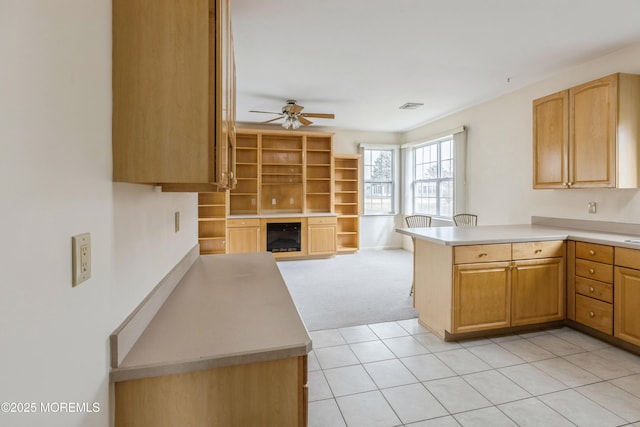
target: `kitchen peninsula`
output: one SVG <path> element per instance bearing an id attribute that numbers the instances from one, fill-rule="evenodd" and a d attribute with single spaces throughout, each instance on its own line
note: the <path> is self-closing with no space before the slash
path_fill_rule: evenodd
<path id="1" fill-rule="evenodd" d="M 640 318 L 633 307 L 640 299 L 640 245 L 634 241 L 640 233 L 638 225 L 534 218 L 532 224 L 495 226 L 458 227 L 400 228 L 397 232 L 412 237 L 414 242 L 414 302 L 421 323 L 443 339 L 454 340 L 549 326 L 569 325 L 637 352 L 640 348 Z"/>
<path id="2" fill-rule="evenodd" d="M 271 254 L 197 255 L 197 246 L 187 258 L 184 275 L 172 289 L 157 288 L 111 337 L 112 351 L 112 369 L 110 377 L 115 389 L 115 426 L 142 425 L 165 426 L 186 425 L 228 426 L 233 425 L 252 425 L 305 426 L 307 419 L 307 355 L 311 348 L 311 340 L 287 289 Z M 149 325 L 141 327 L 137 318 L 149 311 Z M 157 304 L 153 302 L 158 293 L 167 295 L 166 300 Z M 132 338 L 130 330 L 141 330 Z M 127 341 L 134 344 L 124 350 Z M 152 310 L 152 304 L 160 307 Z"/>

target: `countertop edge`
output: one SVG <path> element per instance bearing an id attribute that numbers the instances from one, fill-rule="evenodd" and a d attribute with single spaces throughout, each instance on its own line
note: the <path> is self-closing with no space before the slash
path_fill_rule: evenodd
<path id="1" fill-rule="evenodd" d="M 151 365 L 112 369 L 109 377 L 111 383 L 169 375 L 179 374 L 245 364 L 256 363 L 307 355 L 312 350 L 312 343 L 310 339 L 308 342 L 285 348 L 270 349 L 262 352 L 254 352 L 243 354 L 228 354 L 221 357 L 204 358 Z"/>

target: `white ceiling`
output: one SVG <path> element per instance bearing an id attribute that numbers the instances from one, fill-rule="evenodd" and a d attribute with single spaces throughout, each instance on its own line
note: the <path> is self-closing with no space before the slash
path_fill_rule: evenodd
<path id="1" fill-rule="evenodd" d="M 243 0 L 231 0 L 237 69 L 237 120 L 243 122 L 261 122 L 276 116 L 247 112 L 251 110 L 279 111 L 287 99 L 295 99 L 305 107 L 305 112 L 335 113 L 335 120 L 313 119 L 315 125 L 346 129 L 377 131 L 404 131 L 543 79 L 561 70 L 640 41 L 640 0 Z M 398 109 L 405 102 L 424 102 L 424 107 L 412 111 Z"/>

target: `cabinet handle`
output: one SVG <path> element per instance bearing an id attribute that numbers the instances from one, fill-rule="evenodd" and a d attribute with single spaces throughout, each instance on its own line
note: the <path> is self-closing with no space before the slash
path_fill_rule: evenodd
<path id="1" fill-rule="evenodd" d="M 536 249 L 535 252 L 537 254 L 542 252 L 542 249 Z"/>
<path id="2" fill-rule="evenodd" d="M 594 293 L 592 292 L 594 292 L 594 288 L 592 287 L 589 288 L 590 292 Z"/>
<path id="3" fill-rule="evenodd" d="M 588 270 L 590 271 L 589 272 L 590 274 L 594 274 L 595 272 L 596 271 L 592 268 Z"/>
<path id="4" fill-rule="evenodd" d="M 596 314 L 592 311 L 591 312 L 590 310 L 589 315 L 592 319 L 595 315 Z"/>
<path id="5" fill-rule="evenodd" d="M 489 254 L 485 252 L 481 253 L 480 252 L 479 257 L 485 257 Z"/>
<path id="6" fill-rule="evenodd" d="M 594 250 L 590 250 L 589 253 L 589 254 L 593 256 L 593 254 L 594 256 L 596 252 Z"/>

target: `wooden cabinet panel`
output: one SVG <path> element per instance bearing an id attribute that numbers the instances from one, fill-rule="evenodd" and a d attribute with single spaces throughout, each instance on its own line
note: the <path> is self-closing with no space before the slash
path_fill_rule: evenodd
<path id="1" fill-rule="evenodd" d="M 639 308 L 640 296 L 640 270 L 631 269 L 620 267 L 615 267 L 614 307 L 614 335 L 619 338 L 636 345 L 640 345 L 640 312 Z"/>
<path id="2" fill-rule="evenodd" d="M 631 249 L 627 248 L 615 247 L 615 265 L 618 266 L 631 268 L 635 269 L 640 270 L 640 250 Z"/>
<path id="3" fill-rule="evenodd" d="M 459 333 L 495 329 L 510 326 L 511 297 L 510 274 L 510 262 L 498 262 L 493 263 L 462 264 L 454 266 L 453 301 L 453 333 Z"/>
<path id="4" fill-rule="evenodd" d="M 533 101 L 533 188 L 565 188 L 568 181 L 569 151 L 568 147 L 569 135 L 569 92 L 565 90 Z"/>
<path id="5" fill-rule="evenodd" d="M 613 306 L 611 304 L 581 295 L 576 295 L 576 321 L 592 328 L 608 334 L 613 334 Z"/>
<path id="6" fill-rule="evenodd" d="M 305 395 L 305 381 L 302 367 L 307 363 L 302 360 L 306 356 L 239 365 L 199 371 L 119 382 L 115 384 L 115 426 L 154 426 L 158 427 L 187 426 L 206 426 L 217 427 L 240 426 L 267 426 L 302 427 L 307 425 L 307 403 Z"/>
<path id="7" fill-rule="evenodd" d="M 606 263 L 610 264 L 613 263 L 614 251 L 612 246 L 582 242 L 576 242 L 576 257 L 582 259 L 594 261 L 602 263 Z"/>
<path id="8" fill-rule="evenodd" d="M 613 283 L 613 266 L 609 264 L 600 263 L 577 258 L 575 262 L 576 275 L 579 276 L 608 283 Z"/>
<path id="9" fill-rule="evenodd" d="M 252 219 L 246 220 L 229 220 L 227 226 L 227 242 L 228 240 L 227 253 L 231 254 L 236 253 L 251 253 L 260 252 L 260 220 Z"/>
<path id="10" fill-rule="evenodd" d="M 616 157 L 615 152 L 617 127 L 615 122 L 617 107 L 617 76 L 613 75 L 569 89 L 570 105 L 570 149 L 569 156 L 571 165 L 570 170 L 570 185 L 575 188 L 584 187 L 615 187 L 615 167 Z"/>
<path id="11" fill-rule="evenodd" d="M 512 243 L 512 260 L 536 259 L 556 257 L 565 257 L 565 241 L 542 241 L 540 242 Z"/>
<path id="12" fill-rule="evenodd" d="M 232 167 L 233 146 L 230 120 L 235 117 L 235 94 L 229 84 L 223 85 L 234 69 L 222 65 L 233 62 L 228 0 L 177 2 L 170 0 L 114 0 L 112 5 L 113 25 L 113 181 L 162 184 L 165 191 L 212 191 L 211 183 L 226 188 L 230 185 L 229 174 Z M 223 116 L 223 106 L 228 111 Z"/>
<path id="13" fill-rule="evenodd" d="M 511 308 L 511 325 L 514 326 L 547 322 L 565 319 L 564 257 L 553 258 L 528 260 L 515 262 L 512 269 L 511 288 L 512 301 Z"/>
<path id="14" fill-rule="evenodd" d="M 596 299 L 609 303 L 613 303 L 613 285 L 611 284 L 585 278 L 581 277 L 575 277 L 575 292 Z"/>
<path id="15" fill-rule="evenodd" d="M 617 73 L 533 101 L 533 188 L 598 188 L 603 187 L 638 188 L 640 184 L 638 149 L 640 136 L 640 76 Z"/>
<path id="16" fill-rule="evenodd" d="M 307 235 L 308 239 L 308 255 L 328 255 L 336 253 L 336 227 L 335 223 L 317 224 L 313 224 L 309 221 L 308 231 Z"/>
<path id="17" fill-rule="evenodd" d="M 511 260 L 511 244 L 492 244 L 488 245 L 455 246 L 454 250 L 454 262 L 457 264 L 479 262 L 506 261 Z"/>

